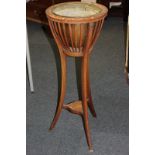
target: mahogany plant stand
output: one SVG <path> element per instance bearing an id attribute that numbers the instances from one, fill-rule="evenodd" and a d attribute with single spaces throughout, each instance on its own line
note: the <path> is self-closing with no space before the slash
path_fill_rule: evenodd
<path id="1" fill-rule="evenodd" d="M 59 50 L 61 65 L 61 91 L 59 100 L 56 112 L 53 120 L 50 127 L 50 130 L 54 128 L 58 120 L 63 108 L 75 114 L 82 116 L 83 120 L 86 137 L 88 146 L 90 151 L 93 151 L 88 120 L 88 106 L 90 111 L 94 117 L 96 117 L 96 113 L 93 105 L 90 87 L 89 76 L 89 57 L 93 47 L 100 33 L 104 19 L 107 14 L 107 8 L 102 5 L 94 3 L 94 4 L 78 2 L 71 2 L 67 3 L 63 3 L 55 5 L 50 7 L 46 10 L 46 14 L 48 19 L 49 25 L 57 45 Z M 64 101 L 66 89 L 66 56 L 77 57 L 81 57 L 82 64 L 81 67 L 81 84 L 82 100 L 75 101 L 68 104 L 64 104 Z M 66 16 L 59 15 L 59 10 L 65 9 L 69 10 L 75 7 L 79 7 L 80 11 L 84 8 L 84 12 L 90 9 L 96 9 L 96 11 L 93 15 L 86 17 L 72 17 L 70 13 Z"/>

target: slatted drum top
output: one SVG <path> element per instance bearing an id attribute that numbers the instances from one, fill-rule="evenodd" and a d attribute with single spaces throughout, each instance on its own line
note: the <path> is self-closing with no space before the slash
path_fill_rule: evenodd
<path id="1" fill-rule="evenodd" d="M 47 16 L 55 19 L 62 20 L 66 19 L 67 20 L 75 20 L 77 21 L 79 19 L 83 20 L 88 19 L 95 19 L 96 17 L 105 16 L 107 15 L 108 10 L 105 6 L 95 3 L 76 2 L 75 2 L 65 2 L 67 3 L 62 3 L 54 5 L 48 8 L 47 8 L 46 12 Z"/>

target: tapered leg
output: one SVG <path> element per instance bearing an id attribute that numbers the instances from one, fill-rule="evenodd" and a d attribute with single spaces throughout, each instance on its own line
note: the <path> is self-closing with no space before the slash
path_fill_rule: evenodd
<path id="1" fill-rule="evenodd" d="M 66 58 L 65 54 L 61 51 L 58 53 L 60 53 L 61 67 L 61 89 L 59 101 L 58 103 L 56 112 L 53 120 L 49 129 L 50 130 L 54 128 L 60 116 L 62 109 L 62 105 L 63 107 L 64 100 L 66 89 Z"/>
<path id="2" fill-rule="evenodd" d="M 95 108 L 94 108 L 91 94 L 90 82 L 89 75 L 89 60 L 88 58 L 87 71 L 87 85 L 88 99 L 88 104 L 91 114 L 92 112 L 93 117 L 97 117 L 96 116 Z"/>
<path id="3" fill-rule="evenodd" d="M 87 72 L 88 58 L 89 57 L 85 56 L 82 58 L 82 72 L 81 77 L 82 81 L 81 79 L 82 83 L 82 96 L 83 112 L 83 117 L 84 125 L 86 136 L 87 141 L 89 148 L 90 151 L 92 151 L 92 145 L 91 141 L 90 132 L 88 121 L 88 109 L 87 96 L 88 92 L 87 94 Z"/>

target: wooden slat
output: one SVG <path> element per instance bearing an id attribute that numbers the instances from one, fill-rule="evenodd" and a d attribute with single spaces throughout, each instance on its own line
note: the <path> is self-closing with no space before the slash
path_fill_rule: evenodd
<path id="1" fill-rule="evenodd" d="M 63 46 L 66 48 L 67 46 L 63 35 L 61 25 L 63 24 L 59 23 L 58 24 L 58 29 L 60 37 L 62 41 Z"/>
<path id="2" fill-rule="evenodd" d="M 103 20 L 102 20 L 98 22 L 97 31 L 96 29 L 96 34 L 92 42 L 92 46 L 95 44 L 99 36 L 100 32 L 102 28 L 103 22 Z"/>
<path id="3" fill-rule="evenodd" d="M 63 43 L 61 36 L 60 38 L 60 34 L 58 28 L 58 23 L 54 22 L 53 23 L 53 27 L 56 32 L 58 39 L 61 43 L 61 47 Z"/>
<path id="4" fill-rule="evenodd" d="M 73 40 L 73 36 L 71 24 L 67 25 L 69 26 L 69 30 L 70 40 L 72 45 L 72 49 L 74 52 L 74 45 Z"/>
<path id="5" fill-rule="evenodd" d="M 77 37 L 79 37 L 78 35 L 78 31 L 77 27 L 78 29 L 78 25 L 74 24 L 74 39 L 75 51 L 78 52 L 78 43 L 77 43 L 79 38 Z"/>
<path id="6" fill-rule="evenodd" d="M 92 23 L 88 23 L 88 29 L 86 37 L 86 42 L 84 48 L 84 52 L 89 52 L 89 49 L 91 45 L 91 41 L 93 30 Z"/>
<path id="7" fill-rule="evenodd" d="M 64 37 L 66 44 L 69 50 L 69 45 L 67 36 L 66 31 L 67 33 L 66 29 L 65 24 L 64 22 L 62 25 Z"/>
<path id="8" fill-rule="evenodd" d="M 93 42 L 93 41 L 95 38 L 97 31 L 97 27 L 98 29 L 99 22 L 95 22 L 94 24 L 95 24 L 92 37 L 92 44 Z"/>
<path id="9" fill-rule="evenodd" d="M 80 26 L 80 36 L 79 45 L 80 51 L 82 51 L 82 47 L 83 35 L 83 27 L 81 23 Z"/>

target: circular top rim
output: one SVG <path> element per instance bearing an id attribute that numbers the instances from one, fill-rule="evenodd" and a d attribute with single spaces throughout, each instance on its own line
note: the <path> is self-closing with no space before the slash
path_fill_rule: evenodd
<path id="1" fill-rule="evenodd" d="M 106 7 L 103 5 L 96 3 L 80 2 L 66 2 L 57 4 L 51 6 L 46 9 L 46 14 L 48 18 L 52 18 L 54 20 L 63 21 L 70 22 L 68 21 L 73 22 L 84 21 L 84 20 L 88 21 L 95 20 L 97 18 L 105 17 L 106 16 L 108 11 L 107 7 Z M 97 10 L 101 10 L 99 12 L 92 15 L 80 17 L 79 15 L 79 17 L 67 16 L 59 15 L 53 12 L 53 10 L 59 7 L 60 6 L 67 5 L 67 4 L 71 5 L 72 4 L 83 4 L 87 5 L 91 7 L 95 7 L 99 9 Z"/>

